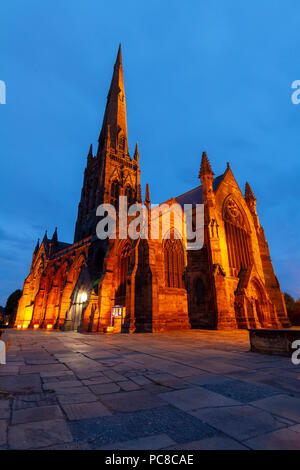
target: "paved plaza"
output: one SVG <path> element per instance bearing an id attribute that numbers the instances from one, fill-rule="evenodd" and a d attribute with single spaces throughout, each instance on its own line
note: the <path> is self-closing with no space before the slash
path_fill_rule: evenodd
<path id="1" fill-rule="evenodd" d="M 249 352 L 248 332 L 243 330 L 229 332 L 196 330 L 181 332 L 157 334 L 116 335 L 66 333 L 53 331 L 8 331 L 10 342 L 6 366 L 0 366 L 0 449 L 177 449 L 300 449 L 300 366 L 294 366 L 289 358 L 270 356 Z"/>

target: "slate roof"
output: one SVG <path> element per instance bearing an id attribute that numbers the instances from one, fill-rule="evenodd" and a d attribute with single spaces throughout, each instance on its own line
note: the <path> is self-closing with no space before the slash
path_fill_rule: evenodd
<path id="1" fill-rule="evenodd" d="M 175 198 L 175 199 L 179 205 L 183 206 L 185 204 L 201 204 L 202 202 L 202 185 L 201 185 Z M 213 188 L 214 192 L 216 191 L 222 180 L 224 176 L 224 174 L 223 174 L 213 179 Z"/>

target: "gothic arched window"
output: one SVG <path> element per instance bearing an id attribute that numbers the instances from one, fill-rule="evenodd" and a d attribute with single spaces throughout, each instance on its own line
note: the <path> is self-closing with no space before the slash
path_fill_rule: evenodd
<path id="1" fill-rule="evenodd" d="M 127 198 L 127 202 L 128 206 L 134 203 L 134 191 L 129 184 L 128 186 L 127 184 L 125 191 L 125 195 Z"/>
<path id="2" fill-rule="evenodd" d="M 119 198 L 119 184 L 116 180 L 112 182 L 111 187 L 111 199 L 110 203 L 117 209 L 118 208 Z"/>
<path id="3" fill-rule="evenodd" d="M 120 257 L 120 261 L 119 282 L 119 286 L 118 295 L 121 296 L 125 296 L 126 294 L 126 277 L 129 269 L 131 250 L 131 245 L 129 241 L 126 241 L 121 251 Z"/>
<path id="4" fill-rule="evenodd" d="M 165 276 L 165 282 L 167 287 L 179 288 L 183 288 L 183 279 L 184 259 L 184 255 L 182 245 L 179 239 L 167 239 L 164 243 L 164 254 Z"/>
<path id="5" fill-rule="evenodd" d="M 223 215 L 225 226 L 226 238 L 229 262 L 229 267 L 235 271 L 231 274 L 238 274 L 239 269 L 246 269 L 251 262 L 249 248 L 249 234 L 245 222 L 244 216 L 236 203 L 232 197 L 228 197 L 224 206 Z"/>

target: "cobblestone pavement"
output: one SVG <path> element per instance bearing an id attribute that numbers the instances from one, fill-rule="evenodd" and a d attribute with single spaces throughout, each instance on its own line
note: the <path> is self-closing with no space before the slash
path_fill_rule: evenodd
<path id="1" fill-rule="evenodd" d="M 38 331 L 13 331 L 9 333 L 10 344 L 6 366 L 0 366 L 0 449 L 233 449 L 300 449 L 300 366 L 294 366 L 288 358 L 262 355 L 249 352 L 248 331 L 223 332 L 196 330 L 182 332 L 158 334 L 114 335 L 87 334 Z"/>

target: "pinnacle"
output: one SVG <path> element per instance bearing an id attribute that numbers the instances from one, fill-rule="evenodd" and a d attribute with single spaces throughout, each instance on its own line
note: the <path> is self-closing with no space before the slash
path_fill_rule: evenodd
<path id="1" fill-rule="evenodd" d="M 247 182 L 246 181 L 245 188 L 245 199 L 248 200 L 256 200 L 256 199 L 253 192 L 251 187 L 249 183 Z"/>
<path id="2" fill-rule="evenodd" d="M 150 184 L 146 183 L 145 196 L 145 204 L 150 204 L 151 200 L 150 202 L 150 196 L 149 185 Z"/>
<path id="3" fill-rule="evenodd" d="M 214 175 L 213 171 L 212 171 L 210 163 L 207 156 L 206 152 L 203 152 L 202 157 L 200 169 L 199 176 L 200 179 L 203 175 L 205 175 L 209 174 Z"/>

